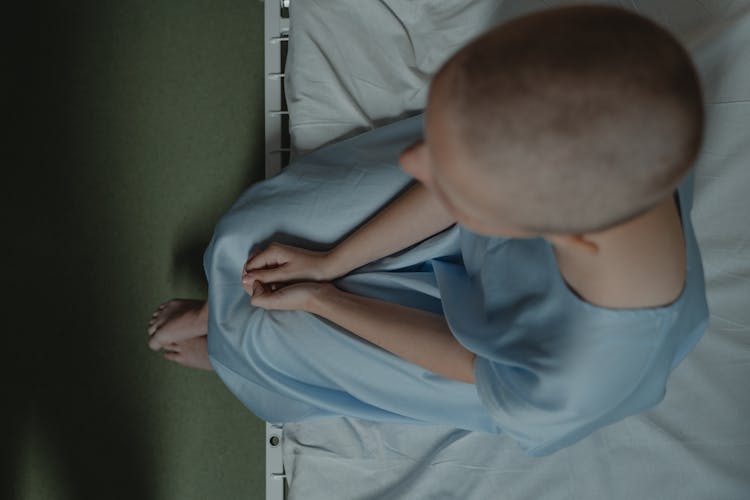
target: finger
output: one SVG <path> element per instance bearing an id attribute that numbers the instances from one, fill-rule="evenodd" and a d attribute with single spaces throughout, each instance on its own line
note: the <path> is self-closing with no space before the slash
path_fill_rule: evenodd
<path id="1" fill-rule="evenodd" d="M 251 252 L 246 260 L 245 265 L 243 265 L 243 275 L 247 272 L 247 268 L 250 263 L 250 262 L 262 251 L 258 249 L 252 252 Z"/>
<path id="2" fill-rule="evenodd" d="M 258 294 L 263 293 L 263 291 L 256 291 L 255 284 L 259 282 L 255 281 L 253 282 L 243 283 L 242 286 L 248 296 L 252 297 Z"/>
<path id="3" fill-rule="evenodd" d="M 271 244 L 265 249 L 261 251 L 250 260 L 250 259 L 246 262 L 245 269 L 248 272 L 257 269 L 261 269 L 271 267 L 276 267 L 281 266 L 288 261 L 283 247 L 276 244 Z"/>
<path id="4" fill-rule="evenodd" d="M 260 297 L 253 295 L 250 300 L 251 304 L 255 307 L 266 309 L 271 309 L 270 305 L 269 305 L 267 300 L 266 297 Z"/>
<path id="5" fill-rule="evenodd" d="M 255 281 L 252 286 L 251 304 L 257 307 L 268 308 L 268 299 L 269 291 L 260 281 Z"/>
<path id="6" fill-rule="evenodd" d="M 243 268 L 243 272 L 247 272 L 254 268 L 263 267 L 267 264 L 269 257 L 270 252 L 268 248 L 263 250 L 257 250 L 251 253 L 248 257 Z"/>
<path id="7" fill-rule="evenodd" d="M 251 284 L 255 281 L 260 281 L 264 283 L 276 283 L 288 281 L 289 275 L 289 270 L 283 266 L 272 269 L 256 269 L 246 273 L 242 280 L 244 284 Z"/>

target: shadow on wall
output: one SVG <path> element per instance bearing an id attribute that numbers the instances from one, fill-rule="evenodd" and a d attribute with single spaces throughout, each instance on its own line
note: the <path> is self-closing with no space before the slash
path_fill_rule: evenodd
<path id="1" fill-rule="evenodd" d="M 117 232 L 111 225 L 111 201 L 99 189 L 111 167 L 107 149 L 113 139 L 104 131 L 91 129 L 91 123 L 108 121 L 96 99 L 113 91 L 106 75 L 95 81 L 90 75 L 111 63 L 92 56 L 97 44 L 112 42 L 100 34 L 112 32 L 109 4 L 82 3 L 47 6 L 31 33 L 30 44 L 40 43 L 42 54 L 34 60 L 39 91 L 32 101 L 40 110 L 34 126 L 24 130 L 26 154 L 37 156 L 29 169 L 18 169 L 10 204 L 14 211 L 13 226 L 6 227 L 18 253 L 10 270 L 13 293 L 20 301 L 14 310 L 6 376 L 14 400 L 5 448 L 13 464 L 3 498 L 18 498 L 24 492 L 43 499 L 155 499 L 157 492 L 154 445 L 156 437 L 138 358 L 132 353 L 132 338 L 122 334 L 129 296 L 135 290 L 122 290 L 118 279 L 127 263 L 117 262 Z M 91 25 L 99 29 L 93 35 Z"/>
<path id="2" fill-rule="evenodd" d="M 49 455 L 44 464 L 55 470 L 25 471 L 32 481 L 44 481 L 64 490 L 53 492 L 50 498 L 129 498 L 148 499 L 154 496 L 152 443 L 153 437 L 147 415 L 138 412 L 138 399 L 137 365 L 126 369 L 128 354 L 123 340 L 112 335 L 122 302 L 111 289 L 117 282 L 106 275 L 113 262 L 107 262 L 109 242 L 86 230 L 88 205 L 77 206 L 80 201 L 64 197 L 74 191 L 60 173 L 45 170 L 42 184 L 33 178 L 25 181 L 41 202 L 25 206 L 27 226 L 14 231 L 21 243 L 21 263 L 14 293 L 24 301 L 14 312 L 20 325 L 14 329 L 20 354 L 11 361 L 13 367 L 8 375 L 20 412 L 12 431 L 9 452 L 16 466 L 23 469 L 22 452 L 29 445 L 21 441 L 31 436 Z M 61 148 L 56 150 L 57 158 L 63 159 L 67 153 Z"/>
<path id="3" fill-rule="evenodd" d="M 67 6 L 46 9 L 37 27 L 43 53 L 38 61 L 41 92 L 36 98 L 42 117 L 26 138 L 29 153 L 39 155 L 33 168 L 23 169 L 13 192 L 18 227 L 11 230 L 19 251 L 15 295 L 23 300 L 16 310 L 18 355 L 11 363 L 10 384 L 19 402 L 8 450 L 15 467 L 16 477 L 4 483 L 14 490 L 2 498 L 17 498 L 20 474 L 25 474 L 24 485 L 46 498 L 97 499 L 155 499 L 153 443 L 154 434 L 139 398 L 138 366 L 128 366 L 128 342 L 113 333 L 122 314 L 122 291 L 116 291 L 116 266 L 111 253 L 116 243 L 110 235 L 95 230 L 108 206 L 97 205 L 96 186 L 83 182 L 82 166 L 87 160 L 87 141 L 78 130 L 88 110 L 79 111 L 82 96 L 89 95 L 76 78 L 75 54 L 93 41 L 86 39 L 87 8 Z M 43 470 L 28 470 L 28 438 L 44 453 Z"/>

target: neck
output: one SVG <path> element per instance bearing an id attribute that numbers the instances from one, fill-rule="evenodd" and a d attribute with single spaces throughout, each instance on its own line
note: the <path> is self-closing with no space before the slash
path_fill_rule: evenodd
<path id="1" fill-rule="evenodd" d="M 569 244 L 561 240 L 551 240 L 560 271 L 568 285 L 580 298 L 595 305 L 610 308 L 644 308 L 665 306 L 677 299 L 684 286 L 686 253 L 679 213 L 674 197 L 670 196 L 657 206 L 633 220 L 604 231 L 583 236 L 598 249 L 594 253 L 580 244 Z"/>

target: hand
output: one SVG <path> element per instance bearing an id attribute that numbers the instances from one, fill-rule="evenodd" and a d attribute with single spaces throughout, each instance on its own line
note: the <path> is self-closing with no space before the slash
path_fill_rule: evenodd
<path id="1" fill-rule="evenodd" d="M 335 288 L 331 283 L 323 282 L 302 282 L 286 285 L 274 284 L 265 284 L 255 279 L 252 285 L 242 285 L 251 297 L 251 305 L 271 310 L 301 310 L 311 312 L 314 298 Z"/>
<path id="2" fill-rule="evenodd" d="M 302 249 L 278 243 L 271 243 L 267 248 L 252 253 L 243 267 L 242 279 L 243 287 L 248 286 L 252 291 L 253 282 L 257 280 L 267 284 L 274 283 L 308 281 L 329 281 L 337 277 L 333 268 L 329 252 L 321 252 Z"/>

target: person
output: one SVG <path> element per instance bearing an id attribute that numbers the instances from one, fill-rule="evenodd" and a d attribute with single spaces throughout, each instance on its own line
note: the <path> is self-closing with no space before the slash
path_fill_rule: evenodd
<path id="1" fill-rule="evenodd" d="M 652 407 L 664 398 L 668 376 L 704 334 L 708 316 L 700 256 L 690 218 L 693 166 L 703 138 L 703 108 L 699 80 L 687 52 L 668 32 L 642 16 L 614 7 L 580 6 L 553 9 L 527 15 L 491 29 L 452 56 L 432 80 L 425 113 L 323 148 L 296 161 L 281 174 L 249 188 L 219 222 L 203 260 L 209 283 L 209 301 L 172 300 L 159 306 L 149 325 L 149 346 L 177 364 L 215 370 L 240 400 L 258 416 L 274 423 L 344 415 L 380 421 L 445 424 L 474 431 L 510 434 L 529 455 L 545 455 L 572 444 L 604 426 Z"/>

